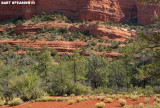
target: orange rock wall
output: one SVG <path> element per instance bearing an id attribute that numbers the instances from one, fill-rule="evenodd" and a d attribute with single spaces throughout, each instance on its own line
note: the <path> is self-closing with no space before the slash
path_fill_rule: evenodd
<path id="1" fill-rule="evenodd" d="M 18 17 L 18 16 L 22 16 L 22 18 L 27 19 L 31 18 L 34 14 L 39 14 L 44 11 L 49 14 L 52 11 L 56 11 L 61 12 L 68 17 L 77 18 L 80 20 L 84 20 L 83 19 L 91 21 L 98 21 L 96 20 L 103 21 L 123 22 L 125 22 L 133 18 L 138 18 L 138 23 L 141 24 L 145 24 L 143 25 L 154 23 L 151 19 L 160 13 L 160 6 L 155 4 L 151 5 L 142 5 L 138 3 L 136 6 L 136 0 L 31 0 L 36 2 L 36 5 L 1 5 L 0 3 L 0 20 L 5 20 Z M 0 0 L 0 2 L 3 1 L 9 1 L 7 0 Z M 15 0 L 18 1 L 22 1 L 20 0 Z M 25 1 L 29 1 L 27 0 L 22 0 Z"/>
<path id="2" fill-rule="evenodd" d="M 137 15 L 138 19 L 138 23 L 143 25 L 147 25 L 149 24 L 156 23 L 153 21 L 153 17 L 154 19 L 155 17 L 160 15 L 160 5 L 152 4 L 143 5 L 139 3 L 137 3 L 137 7 L 138 11 Z"/>
<path id="3" fill-rule="evenodd" d="M 49 13 L 52 11 L 56 11 L 61 12 L 68 17 L 77 18 L 81 20 L 83 19 L 93 21 L 95 20 L 106 21 L 110 20 L 114 22 L 119 22 L 120 20 L 123 16 L 123 14 L 120 7 L 118 2 L 115 0 L 116 1 L 110 0 L 34 0 L 36 1 L 36 5 L 29 6 L 27 5 L 1 5 L 0 8 L 0 15 L 2 16 L 0 19 L 0 20 L 4 20 L 14 18 L 20 16 L 21 16 L 25 19 L 27 19 L 34 15 L 35 14 L 39 14 L 44 11 L 44 12 Z M 2 0 L 0 0 L 1 3 Z"/>
<path id="4" fill-rule="evenodd" d="M 136 0 L 118 0 L 120 6 L 125 16 L 121 19 L 121 22 L 125 22 L 126 21 L 137 17 L 137 13 Z"/>

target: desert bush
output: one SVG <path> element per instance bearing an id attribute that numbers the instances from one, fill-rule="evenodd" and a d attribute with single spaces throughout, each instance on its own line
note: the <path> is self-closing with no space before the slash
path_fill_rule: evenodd
<path id="1" fill-rule="evenodd" d="M 103 102 L 99 102 L 101 103 L 96 103 L 96 107 L 99 108 L 103 108 L 105 105 L 105 103 Z"/>
<path id="2" fill-rule="evenodd" d="M 89 100 L 89 98 L 85 97 L 84 99 L 85 101 Z"/>
<path id="3" fill-rule="evenodd" d="M 40 98 L 42 96 L 46 95 L 46 93 L 39 89 L 40 85 L 40 80 L 37 74 L 33 73 L 35 74 L 30 73 L 26 73 L 26 74 L 19 76 L 17 76 L 9 81 L 9 90 L 11 91 L 12 95 L 16 95 L 20 97 L 22 99 L 27 100 Z"/>
<path id="4" fill-rule="evenodd" d="M 119 99 L 119 102 L 121 106 L 125 106 L 127 102 L 125 102 L 127 101 L 123 99 Z"/>
<path id="5" fill-rule="evenodd" d="M 137 95 L 132 95 L 131 98 L 134 102 L 135 101 L 140 97 Z"/>
<path id="6" fill-rule="evenodd" d="M 5 101 L 0 100 L 0 106 L 1 106 L 5 105 Z"/>
<path id="7" fill-rule="evenodd" d="M 70 97 L 73 99 L 75 96 L 75 94 L 71 94 Z"/>
<path id="8" fill-rule="evenodd" d="M 69 103 L 70 105 L 74 104 L 74 100 L 70 100 Z"/>
<path id="9" fill-rule="evenodd" d="M 86 94 L 91 91 L 91 88 L 87 86 L 83 85 L 80 83 L 76 83 L 70 88 L 69 88 L 72 94 L 73 93 L 77 95 Z"/>
<path id="10" fill-rule="evenodd" d="M 8 105 L 13 106 L 19 105 L 23 103 L 23 100 L 19 98 L 14 98 L 13 100 L 8 102 Z"/>
<path id="11" fill-rule="evenodd" d="M 106 98 L 107 103 L 112 103 L 112 100 L 114 99 L 110 98 Z"/>
<path id="12" fill-rule="evenodd" d="M 130 96 L 128 95 L 123 96 L 128 99 Z"/>
<path id="13" fill-rule="evenodd" d="M 118 100 L 118 99 L 121 97 L 117 95 L 117 96 L 114 98 Z"/>
<path id="14" fill-rule="evenodd" d="M 149 103 L 150 99 L 149 98 L 145 98 L 144 101 L 144 103 L 147 103 L 145 104 Z"/>
<path id="15" fill-rule="evenodd" d="M 103 101 L 105 100 L 105 96 L 98 96 L 97 99 Z"/>
<path id="16" fill-rule="evenodd" d="M 139 108 L 144 108 L 144 104 L 142 103 L 140 103 L 139 106 Z"/>
<path id="17" fill-rule="evenodd" d="M 78 97 L 77 100 L 77 102 L 81 102 L 83 99 L 80 97 Z"/>

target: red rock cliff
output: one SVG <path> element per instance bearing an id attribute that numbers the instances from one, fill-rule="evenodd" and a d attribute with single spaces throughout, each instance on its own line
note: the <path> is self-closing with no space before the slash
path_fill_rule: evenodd
<path id="1" fill-rule="evenodd" d="M 39 14 L 44 11 L 44 12 L 49 13 L 52 11 L 56 11 L 61 12 L 67 16 L 69 17 L 78 18 L 81 20 L 83 19 L 92 21 L 95 20 L 106 21 L 110 20 L 114 22 L 119 22 L 120 20 L 123 16 L 123 14 L 120 7 L 118 2 L 115 0 L 34 0 L 36 1 L 36 5 L 35 6 L 17 5 L 1 5 L 0 8 L 0 15 L 2 16 L 0 20 L 3 20 L 13 18 L 19 16 L 24 16 L 22 17 L 26 19 L 30 18 L 34 14 Z M 3 0 L 0 0 L 1 1 Z"/>
<path id="2" fill-rule="evenodd" d="M 48 13 L 52 11 L 52 10 L 61 12 L 65 14 L 66 16 L 71 17 L 79 18 L 81 20 L 83 19 L 86 20 L 94 21 L 92 20 L 108 21 L 119 22 L 120 20 L 123 16 L 123 14 L 120 7 L 118 2 L 115 0 L 39 0 L 35 2 L 37 3 L 36 7 L 36 13 L 38 14 L 44 11 Z"/>
<path id="3" fill-rule="evenodd" d="M 121 19 L 121 22 L 126 22 L 126 21 L 137 17 L 137 13 L 136 0 L 118 0 L 120 6 L 125 16 Z"/>
<path id="4" fill-rule="evenodd" d="M 146 25 L 151 24 L 156 22 L 153 21 L 153 17 L 154 18 L 160 15 L 160 5 L 154 4 L 146 4 L 144 5 L 140 3 L 137 3 L 137 7 L 138 11 L 137 16 L 139 25 L 140 24 Z"/>

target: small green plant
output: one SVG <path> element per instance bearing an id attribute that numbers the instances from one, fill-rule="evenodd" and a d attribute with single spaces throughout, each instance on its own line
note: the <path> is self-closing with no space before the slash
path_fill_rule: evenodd
<path id="1" fill-rule="evenodd" d="M 119 102 L 121 106 L 125 106 L 127 102 L 125 102 L 127 101 L 123 99 L 119 99 Z"/>
<path id="2" fill-rule="evenodd" d="M 118 96 L 114 97 L 118 100 L 120 97 L 121 96 Z"/>
<path id="3" fill-rule="evenodd" d="M 105 104 L 104 102 L 99 102 L 101 103 L 96 103 L 96 107 L 99 108 L 104 108 Z"/>
<path id="4" fill-rule="evenodd" d="M 144 104 L 142 103 L 140 103 L 139 106 L 139 108 L 144 108 Z"/>
<path id="5" fill-rule="evenodd" d="M 134 101 L 138 100 L 139 96 L 135 95 L 133 95 L 132 94 L 131 99 Z"/>
<path id="6" fill-rule="evenodd" d="M 70 105 L 74 104 L 74 100 L 70 100 L 69 103 Z"/>
<path id="7" fill-rule="evenodd" d="M 112 98 L 108 98 L 106 99 L 107 103 L 111 103 L 112 102 Z"/>
<path id="8" fill-rule="evenodd" d="M 81 102 L 82 100 L 82 98 L 80 96 L 78 99 L 77 97 L 77 102 Z"/>
<path id="9" fill-rule="evenodd" d="M 23 103 L 23 100 L 19 98 L 14 98 L 13 100 L 8 102 L 8 105 L 13 106 L 19 105 Z"/>
<path id="10" fill-rule="evenodd" d="M 144 101 L 144 103 L 147 103 L 145 104 L 149 103 L 150 99 L 149 98 L 145 98 Z"/>
<path id="11" fill-rule="evenodd" d="M 89 98 L 85 97 L 84 99 L 85 101 L 89 100 Z"/>
<path id="12" fill-rule="evenodd" d="M 99 100 L 104 101 L 105 100 L 105 96 L 100 96 L 96 98 Z"/>

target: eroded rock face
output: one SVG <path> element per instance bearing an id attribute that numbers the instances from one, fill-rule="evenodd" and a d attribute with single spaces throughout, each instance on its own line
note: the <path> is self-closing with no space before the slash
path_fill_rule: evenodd
<path id="1" fill-rule="evenodd" d="M 128 20 L 133 19 L 137 17 L 137 13 L 136 0 L 118 0 L 118 1 L 123 13 L 124 13 L 125 16 L 121 19 L 121 22 L 126 22 Z"/>
<path id="2" fill-rule="evenodd" d="M 137 3 L 138 14 L 137 15 L 138 19 L 138 23 L 143 25 L 147 25 L 150 24 L 155 23 L 153 19 L 158 16 L 160 15 L 160 5 L 154 4 L 150 4 L 144 5 L 140 3 Z"/>
<path id="3" fill-rule="evenodd" d="M 29 19 L 30 18 L 35 14 L 39 14 L 42 12 L 50 13 L 52 11 L 56 11 L 60 12 L 69 17 L 76 18 L 77 18 L 80 20 L 86 20 L 95 21 L 93 20 L 108 21 L 119 22 L 120 20 L 123 16 L 123 14 L 119 5 L 117 1 L 115 0 L 35 0 L 36 4 L 36 5 L 29 6 L 27 5 L 2 5 L 0 8 L 0 15 L 2 16 L 0 19 L 0 20 L 4 20 L 17 17 L 17 16 L 21 16 L 25 19 Z M 3 0 L 0 0 L 1 1 Z"/>
<path id="4" fill-rule="evenodd" d="M 97 20 L 104 21 L 110 21 L 108 20 L 115 22 L 119 22 L 120 20 L 123 16 L 123 14 L 119 5 L 117 1 L 115 0 L 44 0 L 39 0 L 35 2 L 37 2 L 36 9 L 36 13 L 39 14 L 43 11 L 47 12 L 48 13 L 53 10 L 56 11 L 61 12 L 67 16 L 69 17 L 78 18 L 80 20 L 86 20 L 93 21 Z"/>

